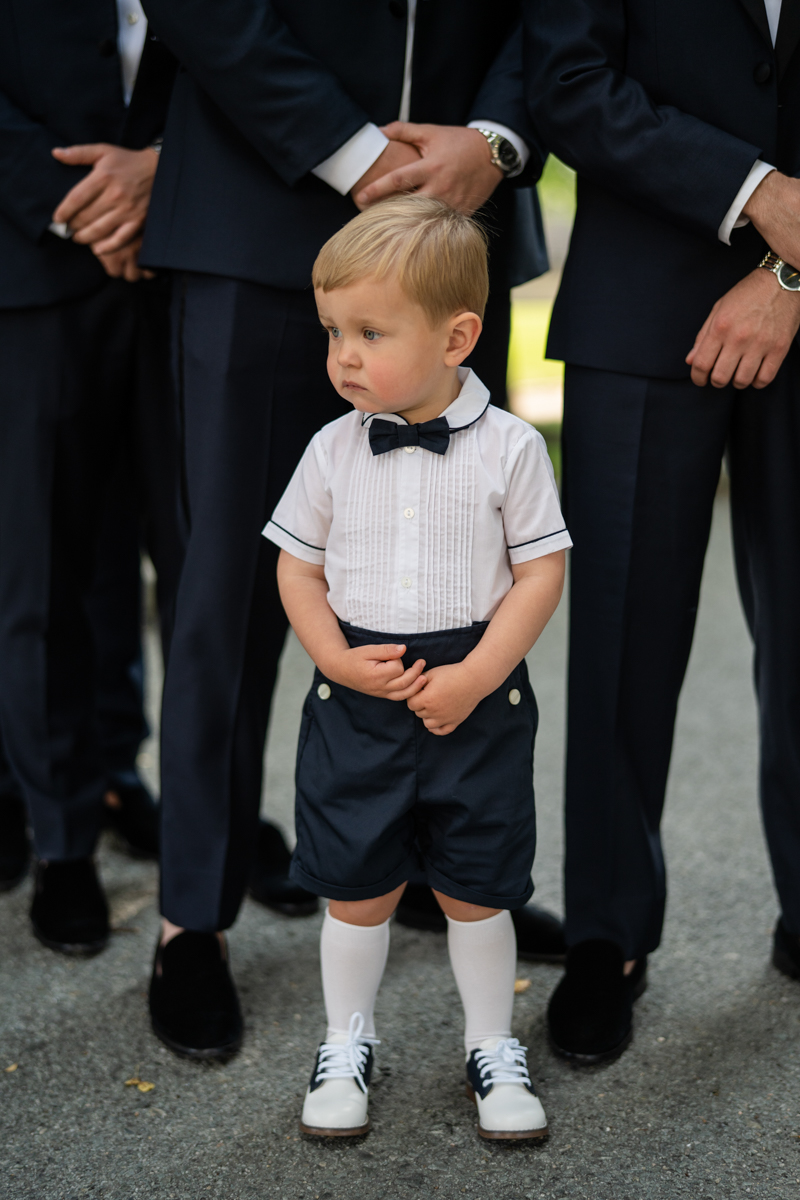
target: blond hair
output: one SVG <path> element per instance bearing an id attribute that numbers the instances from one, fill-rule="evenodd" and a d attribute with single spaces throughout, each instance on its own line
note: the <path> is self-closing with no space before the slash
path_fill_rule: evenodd
<path id="1" fill-rule="evenodd" d="M 376 204 L 354 218 L 325 243 L 314 264 L 312 278 L 314 288 L 327 292 L 369 277 L 381 280 L 393 275 L 407 296 L 421 307 L 434 328 L 456 313 L 470 311 L 483 316 L 488 294 L 487 237 L 477 222 L 441 201 L 428 196 L 398 195 Z"/>

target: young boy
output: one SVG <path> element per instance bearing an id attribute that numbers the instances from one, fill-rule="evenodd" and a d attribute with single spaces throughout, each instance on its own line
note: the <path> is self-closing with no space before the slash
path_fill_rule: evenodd
<path id="1" fill-rule="evenodd" d="M 315 435 L 264 533 L 282 548 L 277 574 L 288 618 L 318 668 L 304 710 L 297 760 L 297 843 L 291 875 L 307 889 L 331 898 L 321 937 L 321 966 L 328 1025 L 304 1103 L 300 1129 L 309 1134 L 346 1136 L 366 1133 L 368 1090 L 375 1033 L 373 1010 L 388 951 L 390 919 L 411 873 L 420 862 L 448 921 L 448 950 L 466 1016 L 467 1089 L 477 1102 L 480 1134 L 492 1138 L 534 1138 L 546 1134 L 546 1117 L 529 1078 L 524 1049 L 510 1033 L 517 946 L 510 911 L 529 900 L 536 833 L 531 761 L 538 714 L 523 660 L 560 601 L 568 539 L 543 438 L 525 422 L 490 405 L 488 392 L 471 371 L 459 367 L 478 341 L 488 288 L 485 238 L 475 222 L 431 198 L 407 196 L 386 201 L 357 216 L 324 246 L 314 266 L 313 281 L 320 317 L 329 337 L 328 371 L 333 384 L 355 409 Z"/>

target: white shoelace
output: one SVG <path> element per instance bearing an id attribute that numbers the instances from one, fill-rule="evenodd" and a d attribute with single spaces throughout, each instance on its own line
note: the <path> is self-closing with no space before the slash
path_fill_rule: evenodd
<path id="1" fill-rule="evenodd" d="M 530 1084 L 530 1077 L 526 1061 L 526 1047 L 521 1046 L 517 1038 L 500 1039 L 493 1051 L 478 1051 L 475 1060 L 482 1080 L 492 1085 L 503 1083 L 517 1083 Z"/>
<path id="2" fill-rule="evenodd" d="M 352 1013 L 349 1026 L 347 1042 L 342 1044 L 326 1042 L 320 1046 L 315 1083 L 337 1078 L 354 1078 L 362 1093 L 367 1094 L 367 1088 L 363 1079 L 363 1070 L 368 1057 L 368 1047 L 380 1044 L 379 1039 L 363 1036 L 364 1018 L 360 1012 Z"/>

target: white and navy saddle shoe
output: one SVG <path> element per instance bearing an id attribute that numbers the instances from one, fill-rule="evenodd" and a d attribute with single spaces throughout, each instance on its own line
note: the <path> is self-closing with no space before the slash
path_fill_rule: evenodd
<path id="1" fill-rule="evenodd" d="M 526 1049 L 516 1038 L 500 1039 L 492 1038 L 483 1042 L 480 1048 L 471 1052 L 467 1059 L 467 1095 L 477 1104 L 479 1119 L 478 1131 L 481 1137 L 489 1139 L 520 1139 L 545 1137 L 548 1132 L 546 1115 L 530 1079 L 526 1061 Z"/>
<path id="2" fill-rule="evenodd" d="M 363 1135 L 369 1131 L 368 1103 L 368 1088 L 373 1067 L 373 1046 L 379 1044 L 377 1039 L 363 1036 L 364 1018 L 359 1012 L 351 1016 L 348 1034 L 333 1035 L 330 1040 L 320 1045 L 304 1103 L 300 1124 L 301 1131 L 312 1136 L 343 1137 Z"/>

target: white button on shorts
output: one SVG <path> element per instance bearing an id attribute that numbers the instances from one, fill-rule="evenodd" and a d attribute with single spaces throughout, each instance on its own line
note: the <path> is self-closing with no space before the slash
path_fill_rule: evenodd
<path id="1" fill-rule="evenodd" d="M 402 586 L 405 588 L 410 588 L 412 585 L 412 581 L 409 577 L 404 577 L 401 581 Z"/>
<path id="2" fill-rule="evenodd" d="M 413 508 L 409 507 L 404 510 L 404 518 L 410 519 L 414 517 L 415 513 Z"/>
<path id="3" fill-rule="evenodd" d="M 331 695 L 331 687 L 326 683 L 321 683 L 317 689 L 317 693 L 320 699 L 327 700 Z"/>
<path id="4" fill-rule="evenodd" d="M 510 703 L 515 706 L 519 704 L 521 700 L 521 692 L 515 688 L 510 690 L 508 697 Z"/>
<path id="5" fill-rule="evenodd" d="M 411 454 L 415 453 L 416 447 L 414 446 L 407 446 L 405 447 L 404 448 L 406 453 Z"/>

